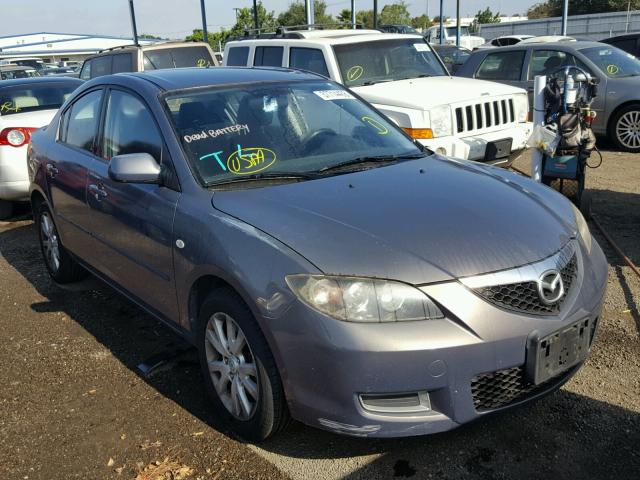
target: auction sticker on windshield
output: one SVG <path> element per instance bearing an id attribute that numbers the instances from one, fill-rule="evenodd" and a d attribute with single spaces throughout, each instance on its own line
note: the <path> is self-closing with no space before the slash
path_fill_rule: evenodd
<path id="1" fill-rule="evenodd" d="M 353 95 L 348 92 L 344 90 L 321 90 L 319 91 L 314 91 L 314 95 L 315 94 L 324 100 L 337 100 L 354 99 Z"/>
<path id="2" fill-rule="evenodd" d="M 427 52 L 431 51 L 429 46 L 425 43 L 415 43 L 413 45 L 417 52 Z"/>

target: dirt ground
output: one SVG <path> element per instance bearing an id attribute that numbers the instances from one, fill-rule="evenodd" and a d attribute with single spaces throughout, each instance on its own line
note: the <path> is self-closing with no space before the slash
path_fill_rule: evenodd
<path id="1" fill-rule="evenodd" d="M 0 224 L 0 479 L 132 479 L 151 463 L 159 461 L 156 471 L 175 461 L 175 478 L 226 479 L 380 479 L 397 478 L 498 479 L 525 478 L 640 479 L 640 282 L 591 224 L 592 230 L 609 258 L 609 282 L 600 334 L 587 365 L 560 391 L 533 404 L 440 435 L 396 440 L 350 439 L 296 424 L 279 436 L 257 447 L 240 443 L 221 430 L 205 399 L 194 354 L 186 352 L 147 378 L 135 367 L 156 353 L 182 345 L 175 335 L 105 286 L 90 282 L 75 291 L 59 289 L 47 276 L 36 241 L 36 233 L 26 208 L 15 220 Z M 588 188 L 593 191 L 595 216 L 633 262 L 640 265 L 640 156 L 607 152 L 601 169 L 588 171 Z M 528 170 L 526 157 L 516 165 Z"/>

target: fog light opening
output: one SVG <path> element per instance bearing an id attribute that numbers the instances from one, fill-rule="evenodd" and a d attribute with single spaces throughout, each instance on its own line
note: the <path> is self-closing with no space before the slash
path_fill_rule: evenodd
<path id="1" fill-rule="evenodd" d="M 431 412 L 431 405 L 429 395 L 426 391 L 417 392 L 394 394 L 363 394 L 359 395 L 360 402 L 364 410 L 375 413 L 395 414 L 426 413 Z"/>

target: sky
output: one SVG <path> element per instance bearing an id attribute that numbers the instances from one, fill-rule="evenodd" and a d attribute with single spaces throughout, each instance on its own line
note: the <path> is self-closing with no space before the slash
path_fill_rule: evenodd
<path id="1" fill-rule="evenodd" d="M 0 26 L 0 36 L 47 31 L 51 32 L 97 34 L 120 36 L 132 36 L 127 0 L 24 0 L 18 1 L 0 0 L 1 21 Z M 201 27 L 200 0 L 134 0 L 138 32 L 158 35 L 169 38 L 183 38 L 193 30 Z M 234 22 L 235 16 L 234 7 L 247 7 L 252 5 L 252 0 L 205 0 L 208 29 L 216 32 L 221 26 L 230 27 Z M 537 0 L 461 0 L 461 16 L 473 16 L 479 10 L 487 6 L 506 15 L 524 13 Z M 439 0 L 407 0 L 411 14 L 415 17 L 425 12 L 429 3 L 429 15 L 433 17 L 439 14 Z M 277 14 L 288 7 L 294 0 L 263 0 L 264 7 Z M 344 8 L 350 8 L 350 0 L 325 0 L 331 14 L 335 14 Z M 446 16 L 454 16 L 456 1 L 444 0 Z M 356 10 L 372 8 L 373 0 L 356 0 Z M 378 0 L 379 9 L 393 0 Z"/>

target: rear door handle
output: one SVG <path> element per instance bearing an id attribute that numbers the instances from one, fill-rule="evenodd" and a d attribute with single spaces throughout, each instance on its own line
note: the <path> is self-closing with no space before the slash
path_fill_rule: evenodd
<path id="1" fill-rule="evenodd" d="M 48 163 L 46 166 L 47 173 L 50 178 L 54 178 L 59 172 L 58 168 L 52 163 Z"/>
<path id="2" fill-rule="evenodd" d="M 97 201 L 101 201 L 107 197 L 108 196 L 107 192 L 102 185 L 90 184 L 88 187 L 89 193 L 92 194 Z"/>

